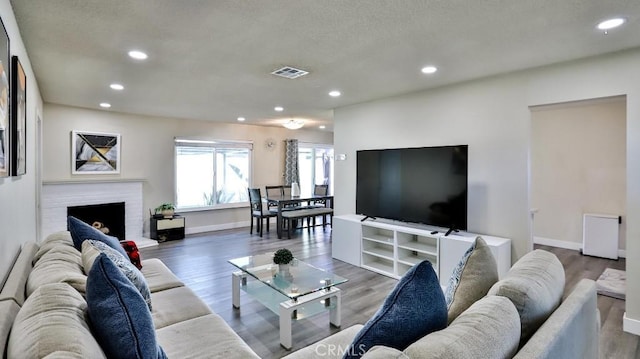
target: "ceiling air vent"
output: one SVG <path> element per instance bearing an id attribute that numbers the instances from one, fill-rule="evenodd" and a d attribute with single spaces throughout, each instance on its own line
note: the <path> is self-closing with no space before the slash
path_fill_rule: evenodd
<path id="1" fill-rule="evenodd" d="M 290 79 L 294 79 L 308 74 L 310 72 L 299 69 L 294 68 L 292 67 L 286 66 L 272 72 L 271 74 L 282 77 Z"/>

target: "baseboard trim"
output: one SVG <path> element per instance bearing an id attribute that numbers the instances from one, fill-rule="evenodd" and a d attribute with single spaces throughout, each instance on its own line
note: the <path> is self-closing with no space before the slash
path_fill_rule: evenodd
<path id="1" fill-rule="evenodd" d="M 572 242 L 540 237 L 535 236 L 534 239 L 534 244 L 546 245 L 554 247 L 567 249 L 581 251 L 582 249 L 582 243 Z M 622 258 L 626 258 L 626 250 L 622 249 L 618 249 L 618 257 Z"/>
<path id="2" fill-rule="evenodd" d="M 578 251 L 582 249 L 582 243 L 579 243 L 559 240 L 546 238 L 542 237 L 534 237 L 534 244 L 546 245 L 549 246 L 567 249 L 576 250 Z"/>
<path id="3" fill-rule="evenodd" d="M 623 331 L 629 333 L 636 335 L 640 335 L 640 320 L 629 318 L 625 312 L 623 316 Z"/>
<path id="4" fill-rule="evenodd" d="M 226 223 L 214 225 L 203 226 L 193 227 L 189 227 L 185 228 L 185 234 L 194 234 L 208 232 L 224 230 L 240 228 L 245 227 L 250 227 L 250 221 L 244 221 L 242 222 L 238 222 Z"/>

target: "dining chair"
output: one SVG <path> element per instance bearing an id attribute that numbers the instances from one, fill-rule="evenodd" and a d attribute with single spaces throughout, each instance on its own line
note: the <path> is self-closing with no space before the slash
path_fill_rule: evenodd
<path id="1" fill-rule="evenodd" d="M 291 197 L 291 185 L 285 185 L 287 186 L 282 186 L 283 188 L 283 195 L 286 197 Z"/>
<path id="2" fill-rule="evenodd" d="M 304 207 L 298 202 L 294 202 L 296 203 L 292 203 L 284 205 L 284 209 L 287 210 L 294 210 L 301 209 Z M 286 186 L 282 186 L 283 190 L 283 196 L 286 198 L 291 198 L 292 189 L 292 185 L 284 185 Z M 303 226 L 304 222 L 303 218 L 300 222 L 298 219 L 293 219 L 289 225 L 293 225 L 293 227 L 297 227 L 298 225 Z"/>
<path id="3" fill-rule="evenodd" d="M 283 194 L 284 198 L 291 198 L 291 193 L 292 186 L 290 185 L 284 185 L 286 186 L 282 186 L 283 190 Z M 285 208 L 290 209 L 300 209 L 304 207 L 298 202 L 297 202 L 285 205 Z"/>
<path id="4" fill-rule="evenodd" d="M 314 185 L 314 190 L 313 194 L 316 196 L 326 196 L 328 193 L 328 184 Z M 309 207 L 313 208 L 326 207 L 326 200 L 322 199 L 323 200 L 315 200 L 310 203 Z M 323 214 L 323 223 L 327 223 L 327 215 L 333 216 L 330 214 Z M 316 222 L 316 217 L 313 217 L 313 225 L 315 228 Z"/>
<path id="5" fill-rule="evenodd" d="M 276 185 L 274 186 L 265 186 L 265 191 L 267 199 L 268 198 L 279 198 L 284 196 L 284 186 L 280 185 Z M 269 201 L 267 201 L 267 207 L 271 210 L 275 206 L 277 211 L 277 202 Z"/>
<path id="6" fill-rule="evenodd" d="M 267 220 L 267 232 L 269 232 L 269 218 L 277 216 L 277 212 L 270 211 L 268 208 L 264 210 L 260 189 L 258 188 L 249 188 L 248 191 L 250 202 L 251 217 L 250 218 L 251 222 L 250 227 L 250 234 L 254 233 L 253 232 L 253 219 L 256 218 L 256 229 L 259 234 L 262 238 L 263 230 L 263 219 L 266 218 Z"/>
<path id="7" fill-rule="evenodd" d="M 322 196 L 326 196 L 328 193 L 328 185 L 325 184 L 321 185 L 317 185 L 317 183 L 314 187 L 314 191 L 313 194 L 315 195 Z M 316 207 L 325 205 L 325 200 L 318 200 L 313 202 L 315 203 L 313 204 L 318 204 Z"/>

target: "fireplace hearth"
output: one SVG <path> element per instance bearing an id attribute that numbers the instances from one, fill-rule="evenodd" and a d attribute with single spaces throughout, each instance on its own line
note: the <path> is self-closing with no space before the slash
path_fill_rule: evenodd
<path id="1" fill-rule="evenodd" d="M 88 205 L 72 206 L 67 206 L 67 215 L 75 217 L 90 225 L 108 235 L 113 236 L 121 240 L 125 240 L 125 202 L 117 202 L 115 203 L 109 203 Z"/>

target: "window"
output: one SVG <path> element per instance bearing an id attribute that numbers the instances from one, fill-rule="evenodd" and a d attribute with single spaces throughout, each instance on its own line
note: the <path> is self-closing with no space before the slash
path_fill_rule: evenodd
<path id="1" fill-rule="evenodd" d="M 300 184 L 301 193 L 305 195 L 309 195 L 313 193 L 314 185 L 319 184 L 329 184 L 329 193 L 333 193 L 333 168 L 334 164 L 333 151 L 332 147 L 325 145 L 301 144 L 298 149 L 298 156 Z"/>
<path id="2" fill-rule="evenodd" d="M 248 201 L 247 189 L 249 185 L 251 162 L 252 144 L 248 142 L 214 141 L 191 140 L 185 139 L 175 139 L 176 172 L 176 206 L 182 209 L 189 208 L 218 207 L 227 204 L 244 202 Z"/>

